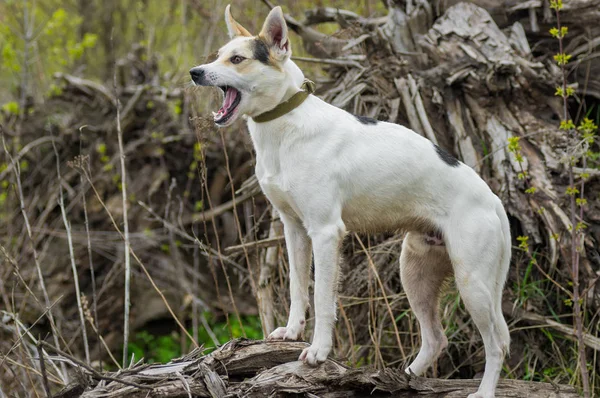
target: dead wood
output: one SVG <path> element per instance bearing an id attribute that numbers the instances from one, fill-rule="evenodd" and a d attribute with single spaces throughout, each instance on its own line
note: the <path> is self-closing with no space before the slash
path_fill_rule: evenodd
<path id="1" fill-rule="evenodd" d="M 321 397 L 375 396 L 380 397 L 464 397 L 477 389 L 480 380 L 443 380 L 409 376 L 399 369 L 386 368 L 378 370 L 371 368 L 352 369 L 331 358 L 318 367 L 309 367 L 296 359 L 307 344 L 302 342 L 270 342 L 246 340 L 241 339 L 229 342 L 210 354 L 204 356 L 199 350 L 164 365 L 139 365 L 116 373 L 110 373 L 110 378 L 118 378 L 126 382 L 141 384 L 143 388 L 99 378 L 88 372 L 89 384 L 85 391 L 78 395 L 74 393 L 68 396 L 86 398 L 102 397 L 107 398 L 177 397 L 186 398 L 190 395 L 202 397 L 263 397 L 284 396 L 288 394 L 314 394 Z M 578 397 L 574 387 L 512 380 L 501 380 L 496 393 L 497 397 L 563 398 Z M 71 385 L 70 390 L 75 391 L 81 387 Z M 78 369 L 85 373 L 87 369 Z"/>

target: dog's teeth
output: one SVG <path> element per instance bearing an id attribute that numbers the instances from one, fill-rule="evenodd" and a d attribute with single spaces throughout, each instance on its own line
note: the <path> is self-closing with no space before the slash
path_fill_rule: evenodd
<path id="1" fill-rule="evenodd" d="M 212 114 L 213 118 L 216 118 L 218 114 L 218 113 L 213 111 Z"/>

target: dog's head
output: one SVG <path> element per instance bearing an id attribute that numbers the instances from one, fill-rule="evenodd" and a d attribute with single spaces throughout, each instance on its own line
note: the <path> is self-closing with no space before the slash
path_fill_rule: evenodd
<path id="1" fill-rule="evenodd" d="M 274 7 L 267 17 L 260 33 L 256 37 L 251 34 L 232 17 L 229 4 L 225 11 L 225 19 L 231 41 L 219 49 L 217 57 L 213 62 L 192 68 L 190 72 L 194 85 L 219 87 L 224 93 L 223 106 L 214 115 L 214 121 L 219 126 L 230 125 L 242 115 L 255 116 L 273 108 L 278 104 L 292 91 L 297 91 L 304 78 L 299 68 L 290 60 L 291 50 L 286 23 L 280 7 Z"/>

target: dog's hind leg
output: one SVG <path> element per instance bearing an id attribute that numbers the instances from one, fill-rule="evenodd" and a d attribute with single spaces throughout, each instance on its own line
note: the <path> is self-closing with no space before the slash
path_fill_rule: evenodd
<path id="1" fill-rule="evenodd" d="M 506 251 L 506 239 L 501 221 L 496 214 L 485 210 L 479 211 L 470 209 L 470 212 L 460 212 L 461 218 L 453 223 L 453 233 L 447 236 L 446 244 L 453 266 L 457 286 L 465 305 L 481 335 L 484 344 L 486 361 L 483 378 L 477 392 L 468 396 L 471 398 L 493 398 L 503 363 L 504 356 L 509 344 L 508 328 L 500 309 L 501 292 L 505 278 L 499 270 L 506 273 L 507 268 L 502 264 L 506 263 L 506 256 L 510 256 L 510 251 Z"/>
<path id="2" fill-rule="evenodd" d="M 413 312 L 419 322 L 422 342 L 420 350 L 416 358 L 406 370 L 407 374 L 411 372 L 417 375 L 422 375 L 447 345 L 447 340 L 442 327 L 439 314 L 439 300 L 441 289 L 445 279 L 452 274 L 452 268 L 445 247 L 441 245 L 434 245 L 427 242 L 428 237 L 420 233 L 411 232 L 406 235 L 403 242 L 400 260 L 401 277 L 403 288 L 406 293 Z"/>

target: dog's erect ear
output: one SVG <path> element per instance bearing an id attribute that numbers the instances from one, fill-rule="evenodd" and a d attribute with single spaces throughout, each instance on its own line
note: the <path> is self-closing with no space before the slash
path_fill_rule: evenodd
<path id="1" fill-rule="evenodd" d="M 291 55 L 290 44 L 288 38 L 288 30 L 281 7 L 277 6 L 271 10 L 265 21 L 262 29 L 259 35 L 271 49 L 275 55 L 280 61 Z"/>
<path id="2" fill-rule="evenodd" d="M 238 36 L 252 36 L 252 34 L 248 32 L 245 28 L 236 21 L 233 17 L 230 10 L 230 5 L 227 5 L 225 11 L 225 20 L 230 38 L 232 39 Z"/>

